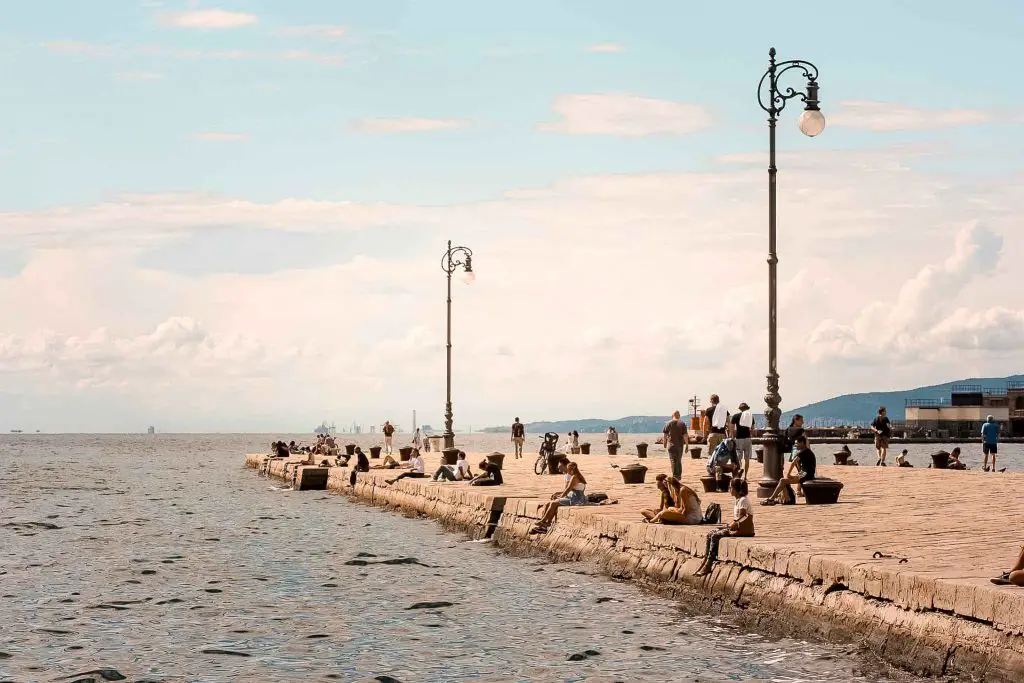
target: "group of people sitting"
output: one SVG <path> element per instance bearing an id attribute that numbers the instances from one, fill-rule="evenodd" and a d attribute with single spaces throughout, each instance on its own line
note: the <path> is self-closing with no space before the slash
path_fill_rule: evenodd
<path id="1" fill-rule="evenodd" d="M 640 511 L 645 523 L 686 525 L 719 524 L 721 519 L 721 507 L 713 503 L 703 512 L 701 502 L 697 493 L 674 477 L 660 473 L 656 478 L 656 485 L 660 494 L 660 504 L 658 509 L 644 509 Z M 705 558 L 695 575 L 702 576 L 708 574 L 717 560 L 719 544 L 723 537 L 754 537 L 753 509 L 748 496 L 749 492 L 747 480 L 736 476 L 730 483 L 730 492 L 735 500 L 733 519 L 730 523 L 709 532 L 707 536 Z"/>
<path id="2" fill-rule="evenodd" d="M 270 449 L 272 457 L 286 457 L 304 454 L 311 456 L 337 456 L 340 450 L 334 436 L 327 434 L 318 434 L 314 445 L 299 445 L 293 440 L 288 443 L 282 440 L 272 442 Z M 313 461 L 312 457 L 308 460 Z"/>

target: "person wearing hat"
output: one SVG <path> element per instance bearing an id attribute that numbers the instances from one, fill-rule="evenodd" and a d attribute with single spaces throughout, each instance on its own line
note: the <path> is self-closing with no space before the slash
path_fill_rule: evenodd
<path id="1" fill-rule="evenodd" d="M 747 479 L 752 451 L 752 432 L 754 425 L 754 417 L 747 403 L 741 402 L 738 407 L 739 412 L 731 417 L 731 429 L 736 448 L 737 457 L 743 459 L 743 480 Z"/>

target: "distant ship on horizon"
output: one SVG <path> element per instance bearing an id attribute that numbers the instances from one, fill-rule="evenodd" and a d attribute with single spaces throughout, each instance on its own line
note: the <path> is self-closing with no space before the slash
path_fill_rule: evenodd
<path id="1" fill-rule="evenodd" d="M 317 427 L 313 430 L 314 434 L 319 435 L 334 435 L 336 432 L 336 425 L 332 422 L 329 427 L 324 420 L 321 425 Z"/>

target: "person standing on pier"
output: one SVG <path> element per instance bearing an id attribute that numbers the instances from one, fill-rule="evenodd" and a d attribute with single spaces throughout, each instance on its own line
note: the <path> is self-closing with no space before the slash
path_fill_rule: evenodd
<path id="1" fill-rule="evenodd" d="M 752 431 L 754 424 L 754 416 L 748 404 L 741 402 L 738 407 L 739 413 L 732 416 L 731 423 L 732 434 L 736 445 L 737 456 L 743 459 L 743 479 L 747 479 L 752 451 Z"/>
<path id="2" fill-rule="evenodd" d="M 393 436 L 395 429 L 393 425 L 391 425 L 390 421 L 386 421 L 382 428 L 382 431 L 384 435 L 384 450 L 386 454 L 393 454 Z"/>
<path id="3" fill-rule="evenodd" d="M 725 439 L 729 415 L 728 411 L 722 406 L 720 406 L 720 397 L 716 394 L 712 394 L 709 399 L 711 406 L 705 411 L 702 423 L 702 429 L 707 435 L 707 443 L 709 452 L 714 452 L 715 448 Z"/>
<path id="4" fill-rule="evenodd" d="M 878 458 L 876 465 L 886 467 L 886 460 L 889 443 L 891 436 L 891 426 L 885 406 L 879 408 L 878 416 L 872 423 L 871 427 L 875 434 L 875 445 Z"/>
<path id="5" fill-rule="evenodd" d="M 423 440 L 421 430 L 418 426 L 416 429 L 411 443 L 414 449 L 419 450 L 423 447 Z"/>
<path id="6" fill-rule="evenodd" d="M 681 421 L 681 413 L 677 410 L 672 413 L 672 419 L 665 424 L 663 431 L 663 440 L 669 456 L 673 477 L 679 480 L 682 476 L 682 455 L 689 445 L 688 432 L 687 426 Z"/>
<path id="7" fill-rule="evenodd" d="M 996 472 L 996 462 L 999 431 L 999 423 L 995 421 L 993 415 L 988 415 L 985 422 L 981 428 L 981 435 L 983 447 L 984 463 L 984 471 L 989 472 L 989 454 L 992 458 L 991 471 Z"/>
<path id="8" fill-rule="evenodd" d="M 522 458 L 523 445 L 525 441 L 525 426 L 520 421 L 520 417 L 515 417 L 511 430 L 511 440 L 514 445 L 514 456 L 516 460 Z"/>

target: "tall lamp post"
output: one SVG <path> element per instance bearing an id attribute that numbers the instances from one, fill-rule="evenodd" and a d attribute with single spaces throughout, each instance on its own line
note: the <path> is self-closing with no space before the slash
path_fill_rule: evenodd
<path id="1" fill-rule="evenodd" d="M 442 270 L 446 273 L 447 279 L 447 345 L 445 430 L 443 435 L 445 449 L 454 448 L 453 416 L 451 396 L 451 376 L 452 358 L 451 351 L 452 347 L 451 338 L 451 303 L 452 275 L 459 267 L 463 267 L 463 280 L 466 284 L 470 284 L 476 279 L 472 267 L 472 251 L 464 246 L 453 246 L 449 239 L 447 250 L 441 259 Z"/>
<path id="2" fill-rule="evenodd" d="M 768 256 L 769 276 L 769 362 L 765 400 L 768 430 L 766 435 L 763 476 L 758 489 L 758 497 L 766 499 L 774 490 L 782 474 L 782 455 L 780 445 L 780 403 L 777 346 L 777 270 L 778 258 L 776 248 L 777 212 L 776 121 L 790 99 L 798 97 L 804 104 L 804 110 L 799 119 L 799 128 L 806 136 L 813 137 L 825 130 L 825 120 L 819 108 L 818 91 L 818 69 L 812 64 L 802 60 L 790 60 L 776 63 L 776 48 L 769 50 L 769 67 L 759 82 L 758 91 L 759 106 L 768 114 L 769 138 L 769 252 Z M 800 91 L 791 87 L 780 88 L 779 82 L 783 75 L 795 69 L 806 81 L 806 88 Z"/>

